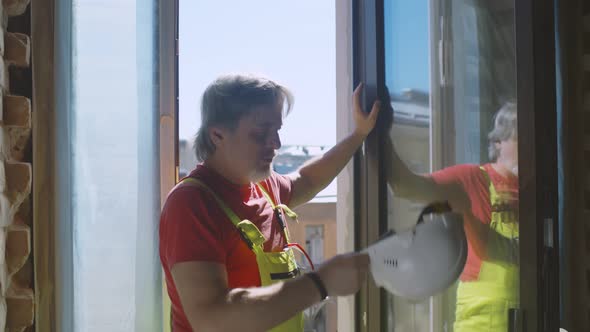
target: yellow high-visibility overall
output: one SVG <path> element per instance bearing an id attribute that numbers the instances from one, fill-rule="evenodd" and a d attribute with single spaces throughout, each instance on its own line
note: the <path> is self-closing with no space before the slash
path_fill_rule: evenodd
<path id="1" fill-rule="evenodd" d="M 492 209 L 489 235 L 487 241 L 487 258 L 482 263 L 477 280 L 460 282 L 457 291 L 456 314 L 454 328 L 454 332 L 470 332 L 507 331 L 508 325 L 508 309 L 519 307 L 519 291 L 518 240 L 519 232 L 517 211 L 506 207 L 505 201 L 495 188 L 487 172 L 481 168 L 489 181 L 489 191 Z"/>
<path id="2" fill-rule="evenodd" d="M 264 252 L 263 245 L 266 240 L 264 236 L 256 226 L 250 220 L 243 220 L 237 216 L 219 196 L 214 191 L 201 181 L 189 177 L 182 181 L 203 188 L 213 196 L 227 216 L 238 230 L 244 240 L 255 254 L 261 281 L 261 286 L 267 286 L 282 280 L 296 278 L 300 273 L 293 251 L 290 247 L 286 247 L 282 252 Z M 303 332 L 303 313 L 300 313 L 270 330 L 272 332 Z M 281 210 L 285 211 L 290 217 L 296 217 L 296 214 L 283 204 L 276 205 L 264 187 L 259 184 L 256 184 L 276 213 L 282 213 Z M 290 243 L 287 227 L 284 225 L 283 230 L 286 242 Z"/>

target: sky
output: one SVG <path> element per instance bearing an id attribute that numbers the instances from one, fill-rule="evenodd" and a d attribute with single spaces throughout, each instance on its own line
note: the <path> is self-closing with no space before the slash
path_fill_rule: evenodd
<path id="1" fill-rule="evenodd" d="M 236 72 L 256 73 L 270 78 L 288 87 L 296 97 L 293 111 L 285 120 L 281 135 L 283 145 L 334 145 L 336 140 L 335 25 L 335 2 L 311 0 L 289 1 L 263 0 L 235 1 L 224 0 L 208 1 L 180 0 L 179 37 L 179 139 L 192 139 L 200 124 L 199 109 L 200 97 L 207 85 L 221 74 Z"/>
<path id="2" fill-rule="evenodd" d="M 398 94 L 405 89 L 414 89 L 426 92 L 430 91 L 429 66 L 429 14 L 428 1 L 422 0 L 392 0 L 385 2 L 385 51 L 386 83 L 391 93 Z"/>

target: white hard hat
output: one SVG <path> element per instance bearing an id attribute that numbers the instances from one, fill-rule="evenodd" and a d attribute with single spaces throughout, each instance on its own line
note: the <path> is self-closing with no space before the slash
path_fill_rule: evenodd
<path id="1" fill-rule="evenodd" d="M 463 269 L 467 258 L 467 242 L 463 226 L 463 220 L 461 215 L 450 211 L 447 203 L 430 205 L 422 211 L 414 228 L 405 232 L 387 234 L 380 240 L 363 251 L 369 253 L 371 264 L 371 273 L 376 284 L 393 294 L 412 300 L 423 300 L 444 290 L 457 280 Z"/>

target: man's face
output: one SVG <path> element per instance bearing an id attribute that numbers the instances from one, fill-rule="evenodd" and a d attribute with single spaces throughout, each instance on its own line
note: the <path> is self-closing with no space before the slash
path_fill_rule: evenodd
<path id="1" fill-rule="evenodd" d="M 517 138 L 514 136 L 506 140 L 496 143 L 499 149 L 498 161 L 501 161 L 513 174 L 518 175 L 518 145 Z"/>
<path id="2" fill-rule="evenodd" d="M 240 120 L 235 130 L 225 130 L 225 138 L 221 148 L 223 154 L 228 166 L 232 168 L 232 173 L 239 175 L 240 178 L 251 182 L 258 182 L 270 176 L 271 168 L 271 164 L 275 155 L 275 151 L 281 147 L 281 144 L 278 131 L 282 128 L 282 105 L 273 106 L 265 105 L 255 107 L 251 112 Z"/>

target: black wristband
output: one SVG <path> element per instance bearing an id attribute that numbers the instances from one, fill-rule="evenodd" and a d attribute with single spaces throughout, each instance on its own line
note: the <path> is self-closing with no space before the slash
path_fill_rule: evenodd
<path id="1" fill-rule="evenodd" d="M 321 301 L 325 300 L 328 296 L 328 294 L 325 286 L 319 275 L 315 272 L 311 272 L 306 274 L 314 283 L 316 287 L 320 293 L 321 297 Z"/>

